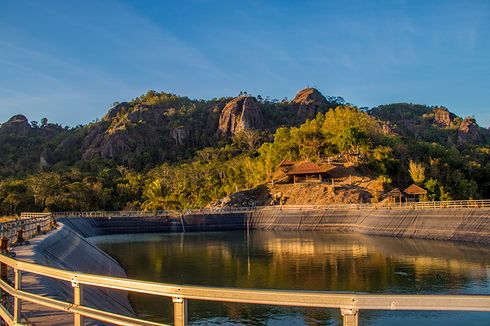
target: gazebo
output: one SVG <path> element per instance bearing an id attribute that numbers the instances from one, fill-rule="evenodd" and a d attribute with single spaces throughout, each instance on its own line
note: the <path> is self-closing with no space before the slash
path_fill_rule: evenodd
<path id="1" fill-rule="evenodd" d="M 293 183 L 302 182 L 322 182 L 327 175 L 328 172 L 336 167 L 330 164 L 326 164 L 321 166 L 309 161 L 304 161 L 294 165 L 286 174 L 293 177 Z"/>
<path id="2" fill-rule="evenodd" d="M 407 199 L 413 201 L 420 201 L 420 196 L 423 196 L 427 194 L 427 190 L 424 189 L 414 184 L 413 184 L 404 190 L 404 194 L 405 194 Z"/>
<path id="3" fill-rule="evenodd" d="M 403 194 L 400 190 L 399 188 L 395 188 L 386 194 L 385 195 L 384 197 L 387 201 L 395 203 L 397 202 L 397 199 L 400 203 L 402 202 Z"/>

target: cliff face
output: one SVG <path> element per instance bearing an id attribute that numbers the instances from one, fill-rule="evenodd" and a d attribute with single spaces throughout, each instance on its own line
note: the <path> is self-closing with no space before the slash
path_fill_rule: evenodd
<path id="1" fill-rule="evenodd" d="M 481 140 L 484 135 L 489 133 L 488 131 L 478 126 L 475 119 L 471 117 L 466 117 L 463 121 L 459 127 L 458 132 L 458 143 L 475 142 Z"/>
<path id="2" fill-rule="evenodd" d="M 434 120 L 436 124 L 442 127 L 450 127 L 454 125 L 453 121 L 456 117 L 455 115 L 450 112 L 445 108 L 438 108 L 434 109 Z"/>
<path id="3" fill-rule="evenodd" d="M 255 97 L 247 96 L 241 96 L 229 101 L 222 111 L 219 120 L 218 135 L 233 135 L 247 129 L 255 129 L 259 130 L 263 128 L 264 122 L 263 113 Z"/>
<path id="4" fill-rule="evenodd" d="M 291 101 L 291 105 L 296 111 L 295 123 L 302 123 L 309 119 L 314 119 L 318 113 L 323 113 L 327 112 L 332 105 L 317 89 L 313 88 L 307 88 L 298 92 L 294 99 Z"/>

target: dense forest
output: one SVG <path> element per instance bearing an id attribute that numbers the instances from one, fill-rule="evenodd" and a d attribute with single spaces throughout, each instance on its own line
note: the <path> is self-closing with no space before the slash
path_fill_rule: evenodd
<path id="1" fill-rule="evenodd" d="M 244 93 L 235 98 L 217 98 L 209 100 L 195 100 L 166 93 L 151 91 L 129 102 L 116 103 L 101 120 L 71 128 L 53 124 L 44 119 L 39 123 L 18 114 L 0 126 L 0 213 L 8 216 L 23 211 L 118 210 L 135 209 L 183 209 L 203 207 L 239 190 L 251 189 L 271 180 L 278 164 L 284 159 L 321 162 L 330 157 L 344 156 L 347 164 L 376 177 L 383 185 L 385 191 L 415 183 L 428 190 L 427 200 L 436 200 L 490 198 L 490 131 L 480 127 L 472 117 L 461 118 L 442 107 L 400 103 L 360 109 L 338 97 L 325 97 L 315 89 L 308 88 L 299 92 L 293 100 L 274 100 Z"/>

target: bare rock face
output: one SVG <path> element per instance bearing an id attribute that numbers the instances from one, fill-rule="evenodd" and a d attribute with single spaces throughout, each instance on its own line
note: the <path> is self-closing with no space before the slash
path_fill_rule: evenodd
<path id="1" fill-rule="evenodd" d="M 227 103 L 221 113 L 219 120 L 218 134 L 223 135 L 233 135 L 246 129 L 255 129 L 259 130 L 263 128 L 264 122 L 263 113 L 256 99 L 250 96 L 240 96 Z"/>
<path id="2" fill-rule="evenodd" d="M 294 99 L 291 101 L 291 105 L 297 110 L 296 119 L 296 123 L 302 123 L 309 119 L 314 119 L 318 113 L 324 113 L 328 111 L 330 103 L 328 101 L 317 89 L 313 88 L 307 88 L 298 92 Z"/>
<path id="3" fill-rule="evenodd" d="M 17 136 L 28 136 L 29 133 L 32 128 L 29 123 L 27 118 L 23 115 L 16 115 L 11 118 L 5 123 L 1 126 L 0 130 L 2 133 L 11 134 Z"/>
<path id="4" fill-rule="evenodd" d="M 186 140 L 189 135 L 189 133 L 188 129 L 183 126 L 180 126 L 172 129 L 170 134 L 173 139 L 175 140 L 177 146 L 178 145 L 183 145 L 185 140 Z"/>
<path id="5" fill-rule="evenodd" d="M 110 120 L 115 118 L 120 114 L 128 111 L 130 107 L 129 103 L 125 102 L 123 102 L 121 103 L 116 105 L 110 109 L 109 110 L 107 114 L 104 117 L 105 120 Z"/>
<path id="6" fill-rule="evenodd" d="M 461 124 L 458 131 L 458 140 L 460 143 L 470 141 L 470 142 L 477 141 L 481 138 L 480 128 L 477 124 L 475 119 L 471 117 L 466 117 Z"/>
<path id="7" fill-rule="evenodd" d="M 445 108 L 438 108 L 434 109 L 434 120 L 436 124 L 442 127 L 450 127 L 452 126 L 452 122 L 455 117 L 452 113 L 451 113 Z"/>

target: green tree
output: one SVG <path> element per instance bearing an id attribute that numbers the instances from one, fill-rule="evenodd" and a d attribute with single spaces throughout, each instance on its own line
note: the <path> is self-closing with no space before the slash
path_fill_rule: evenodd
<path id="1" fill-rule="evenodd" d="M 415 183 L 419 185 L 423 183 L 426 177 L 425 176 L 425 168 L 423 164 L 414 162 L 415 161 L 410 160 L 409 165 L 409 172 L 410 176 L 414 182 Z"/>

